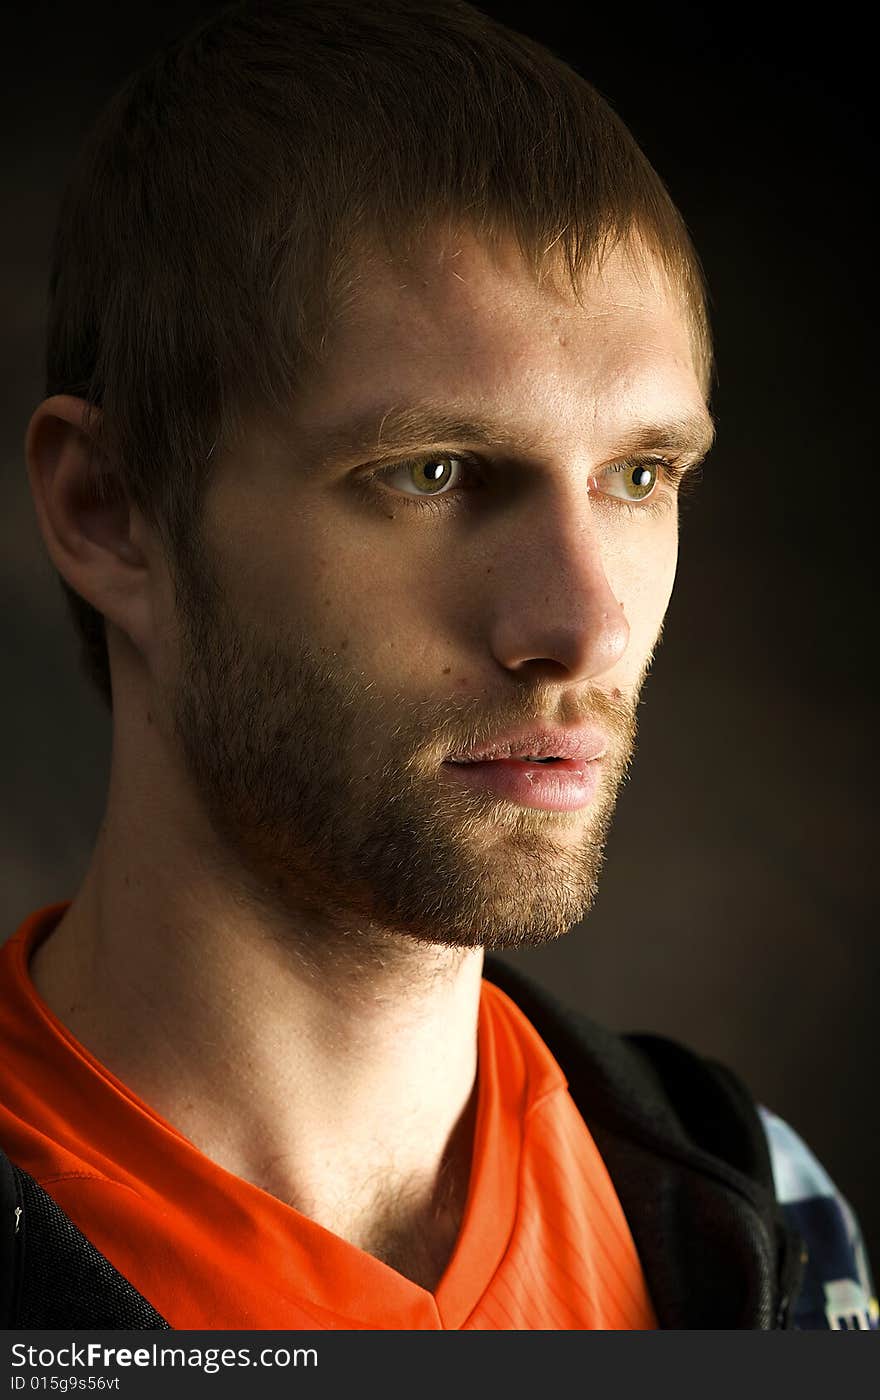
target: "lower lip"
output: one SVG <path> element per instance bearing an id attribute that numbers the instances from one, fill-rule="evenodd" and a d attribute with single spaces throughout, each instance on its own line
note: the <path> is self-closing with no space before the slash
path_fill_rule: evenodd
<path id="1" fill-rule="evenodd" d="M 443 767 L 452 779 L 473 789 L 491 793 L 523 806 L 549 811 L 573 811 L 589 805 L 594 800 L 599 780 L 599 761 L 563 760 L 551 764 L 531 763 L 513 760 L 499 759 L 472 763 L 444 762 Z"/>

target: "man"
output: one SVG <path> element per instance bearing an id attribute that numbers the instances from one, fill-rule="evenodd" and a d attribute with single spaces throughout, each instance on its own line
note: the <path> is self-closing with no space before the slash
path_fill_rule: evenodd
<path id="1" fill-rule="evenodd" d="M 62 210 L 53 263 L 48 395 L 28 427 L 27 456 L 38 522 L 83 638 L 88 667 L 113 711 L 113 762 L 106 814 L 87 875 L 71 902 L 36 911 L 2 951 L 0 1123 L 15 1234 L 27 1233 L 26 1264 L 11 1264 L 19 1325 L 455 1329 L 839 1326 L 833 1285 L 848 1284 L 845 1326 L 874 1324 L 855 1222 L 791 1129 L 758 1110 L 732 1076 L 665 1041 L 627 1040 L 570 1019 L 484 954 L 557 940 L 590 910 L 617 791 L 633 756 L 637 700 L 659 639 L 677 565 L 677 497 L 712 444 L 712 353 L 700 267 L 678 212 L 625 128 L 588 84 L 545 51 L 457 3 L 323 3 L 235 5 L 157 58 L 111 104 L 86 149 Z M 833 1263 L 803 1244 L 814 1217 L 836 1228 Z M 50 1229 L 65 1260 L 63 1288 L 48 1286 Z"/>

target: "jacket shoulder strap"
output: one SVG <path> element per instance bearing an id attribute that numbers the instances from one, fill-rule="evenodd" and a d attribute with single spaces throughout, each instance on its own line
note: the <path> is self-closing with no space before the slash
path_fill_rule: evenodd
<path id="1" fill-rule="evenodd" d="M 112 1329 L 169 1329 L 170 1325 L 85 1236 L 34 1179 L 11 1162 L 0 1152 L 0 1327 L 43 1330 L 77 1328 Z"/>
<path id="2" fill-rule="evenodd" d="M 6 1156 L 0 1150 L 0 1328 L 10 1327 L 17 1314 L 20 1282 L 22 1253 L 22 1228 L 21 1221 L 23 1210 L 20 1188 L 16 1172 Z"/>
<path id="3" fill-rule="evenodd" d="M 569 1090 L 602 1155 L 636 1245 L 661 1328 L 725 1328 L 765 1330 L 790 1326 L 790 1302 L 799 1285 L 800 1244 L 777 1203 L 766 1136 L 756 1103 L 733 1073 L 660 1035 L 620 1035 L 570 1010 L 516 969 L 491 957 L 486 959 L 486 977 L 509 995 L 534 1026 L 566 1074 Z"/>

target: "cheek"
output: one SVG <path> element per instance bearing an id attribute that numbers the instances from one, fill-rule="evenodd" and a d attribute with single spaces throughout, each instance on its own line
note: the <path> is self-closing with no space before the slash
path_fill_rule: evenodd
<path id="1" fill-rule="evenodd" d="M 284 489 L 273 477 L 246 496 L 233 484 L 215 494 L 209 519 L 209 541 L 233 612 L 266 641 L 306 641 L 320 658 L 335 659 L 345 670 L 398 677 L 402 670 L 419 666 L 417 651 L 430 637 L 430 627 L 415 625 L 426 607 L 422 558 L 402 548 L 394 520 L 367 518 L 364 512 Z"/>
<path id="2" fill-rule="evenodd" d="M 337 658 L 348 670 L 374 673 L 378 670 L 396 683 L 432 664 L 440 630 L 439 619 L 450 605 L 450 578 L 444 576 L 432 549 L 406 548 L 395 521 L 347 521 L 343 514 L 329 527 L 314 519 L 300 523 L 290 540 L 284 531 L 262 532 L 259 558 L 243 553 L 240 583 L 243 590 L 242 606 L 250 617 L 261 619 L 275 634 L 287 629 L 304 634 L 318 651 Z"/>
<path id="3" fill-rule="evenodd" d="M 613 569 L 609 568 L 609 579 L 623 605 L 630 628 L 630 643 L 626 654 L 634 666 L 640 665 L 654 645 L 668 607 L 676 575 L 678 548 L 677 527 L 673 521 L 673 528 L 663 527 L 651 532 L 650 538 L 641 542 L 641 547 L 629 550 L 615 561 Z"/>

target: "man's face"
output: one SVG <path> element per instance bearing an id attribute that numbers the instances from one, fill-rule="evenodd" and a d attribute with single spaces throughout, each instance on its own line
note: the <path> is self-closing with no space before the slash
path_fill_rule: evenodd
<path id="1" fill-rule="evenodd" d="M 637 699 L 673 588 L 677 551 L 676 491 L 651 467 L 622 468 L 629 438 L 641 425 L 705 414 L 682 313 L 656 286 L 637 280 L 616 254 L 582 299 L 539 289 L 512 247 L 493 256 L 472 237 L 431 246 L 404 267 L 386 262 L 364 270 L 355 299 L 334 327 L 324 365 L 301 394 L 283 431 L 262 424 L 219 461 L 204 507 L 204 559 L 185 589 L 178 661 L 161 683 L 189 778 L 221 841 L 225 870 L 304 938 L 388 943 L 402 935 L 424 942 L 493 948 L 534 945 L 557 937 L 588 912 L 615 799 L 632 754 Z M 445 758 L 514 729 L 585 724 L 601 730 L 605 749 L 593 798 L 569 810 L 550 810 L 461 779 Z M 414 419 L 429 412 L 449 422 L 419 427 Z M 654 440 L 641 455 L 671 456 Z"/>

